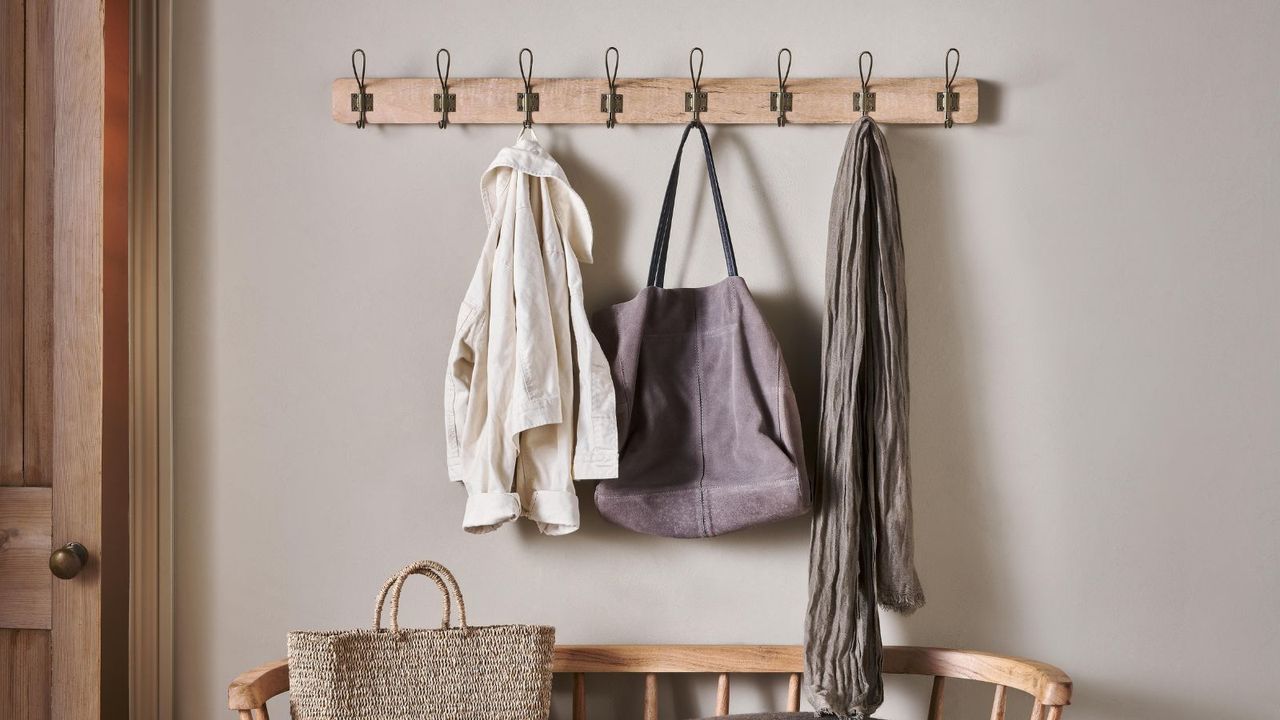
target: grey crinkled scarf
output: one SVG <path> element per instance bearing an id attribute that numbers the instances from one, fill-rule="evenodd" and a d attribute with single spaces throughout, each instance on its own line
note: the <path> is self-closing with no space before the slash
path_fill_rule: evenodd
<path id="1" fill-rule="evenodd" d="M 826 266 L 826 313 L 823 326 L 819 443 L 814 483 L 815 514 L 811 538 L 805 660 L 808 699 L 818 711 L 846 717 L 871 715 L 883 701 L 881 670 L 882 647 L 876 605 L 908 613 L 924 604 L 924 594 L 914 567 L 908 445 L 907 315 L 903 249 L 895 180 L 884 135 L 873 120 L 863 116 L 850 131 L 840 163 L 832 200 Z"/>

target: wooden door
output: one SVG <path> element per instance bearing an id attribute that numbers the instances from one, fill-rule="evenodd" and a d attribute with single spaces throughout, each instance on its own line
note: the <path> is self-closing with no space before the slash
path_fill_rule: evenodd
<path id="1" fill-rule="evenodd" d="M 0 718 L 127 718 L 128 626 L 128 441 L 127 249 L 128 2 L 80 0 L 0 0 L 0 425 Z M 60 555 L 70 579 L 56 579 L 50 571 L 51 551 L 75 541 L 88 551 L 80 568 L 73 552 Z"/>

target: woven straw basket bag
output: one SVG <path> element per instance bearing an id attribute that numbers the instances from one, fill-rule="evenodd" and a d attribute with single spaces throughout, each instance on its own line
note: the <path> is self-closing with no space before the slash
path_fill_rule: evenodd
<path id="1" fill-rule="evenodd" d="M 468 626 L 462 594 L 453 574 L 438 562 L 420 561 L 404 568 L 384 584 L 377 597 L 373 630 L 297 631 L 288 634 L 288 658 L 292 717 L 301 720 L 545 720 L 549 715 L 554 627 L 525 625 Z M 398 623 L 399 599 L 404 582 L 411 574 L 431 578 L 443 593 L 441 627 L 437 629 L 401 629 Z M 390 592 L 389 630 L 381 627 L 382 608 Z M 458 606 L 459 625 L 451 628 L 451 596 Z"/>

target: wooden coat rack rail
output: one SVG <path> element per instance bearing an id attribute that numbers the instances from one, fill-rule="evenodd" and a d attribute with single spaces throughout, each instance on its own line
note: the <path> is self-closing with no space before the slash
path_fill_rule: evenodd
<path id="1" fill-rule="evenodd" d="M 533 53 L 526 48 L 520 54 L 522 78 L 467 78 L 449 80 L 448 50 L 437 53 L 437 78 L 364 78 L 364 51 L 357 49 L 352 56 L 353 77 L 335 79 L 331 92 L 332 117 L 338 122 L 352 124 L 436 124 L 443 129 L 452 123 L 469 124 L 681 124 L 693 119 L 716 124 L 850 124 L 862 114 L 862 105 L 868 100 L 867 113 L 879 123 L 908 124 L 976 123 L 979 109 L 978 80 L 955 77 L 960 54 L 953 48 L 947 52 L 946 76 L 926 78 L 873 78 L 871 53 L 863 52 L 859 58 L 860 77 L 790 79 L 790 50 L 779 51 L 777 77 L 701 78 L 701 48 L 690 51 L 690 77 L 617 78 L 617 48 L 606 51 L 606 78 L 540 78 L 533 75 Z"/>
<path id="2" fill-rule="evenodd" d="M 707 97 L 700 119 L 709 124 L 774 124 L 779 113 L 771 108 L 771 94 L 778 92 L 777 78 L 705 78 L 698 84 Z M 605 124 L 609 113 L 601 110 L 601 97 L 610 91 L 605 78 L 535 78 L 530 85 L 538 96 L 537 109 L 531 114 L 535 124 Z M 372 108 L 365 111 L 368 124 L 437 124 L 442 114 L 435 110 L 435 96 L 440 94 L 441 84 L 436 78 L 368 78 L 364 92 L 372 97 Z M 456 97 L 448 118 L 451 124 L 497 124 L 522 123 L 525 113 L 517 107 L 518 95 L 525 91 L 521 78 L 461 78 L 448 81 L 449 92 Z M 691 86 L 689 78 L 666 77 L 642 79 L 618 78 L 615 92 L 622 97 L 622 110 L 615 115 L 618 125 L 686 123 L 692 118 L 684 99 Z M 868 114 L 882 124 L 943 124 L 945 112 L 938 110 L 938 94 L 944 91 L 944 78 L 873 78 L 867 87 L 875 96 L 875 109 Z M 854 93 L 860 92 L 860 78 L 794 78 L 785 84 L 792 97 L 791 108 L 786 114 L 787 124 L 850 124 L 862 114 L 854 106 Z M 978 118 L 979 100 L 977 79 L 955 78 L 951 91 L 957 95 L 952 117 L 956 124 L 974 123 Z M 357 91 L 357 82 L 349 77 L 335 80 L 332 86 L 332 117 L 339 123 L 355 124 L 359 117 L 358 109 L 352 110 L 352 97 Z"/>

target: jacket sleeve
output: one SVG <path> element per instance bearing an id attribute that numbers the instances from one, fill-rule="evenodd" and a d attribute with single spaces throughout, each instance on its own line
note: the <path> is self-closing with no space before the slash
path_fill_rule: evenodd
<path id="1" fill-rule="evenodd" d="M 464 446 L 467 421 L 476 371 L 476 337 L 484 335 L 476 332 L 479 310 L 464 301 L 460 309 L 454 337 L 451 345 L 444 390 L 448 472 L 450 481 L 459 482 L 463 480 Z"/>
<path id="2" fill-rule="evenodd" d="M 520 497 L 511 492 L 511 480 L 515 467 L 515 444 L 507 421 L 512 392 L 510 375 L 511 335 L 514 331 L 511 244 L 510 237 L 514 207 L 511 193 L 500 192 L 501 204 L 492 208 L 498 214 L 490 225 L 489 234 L 476 277 L 468 293 L 467 304 L 478 309 L 473 319 L 466 322 L 460 313 L 459 332 L 450 366 L 454 400 L 451 404 L 460 460 L 459 472 L 450 476 L 462 482 L 469 494 L 463 519 L 463 528 L 470 533 L 489 532 L 521 515 Z"/>
<path id="3" fill-rule="evenodd" d="M 488 359 L 489 316 L 491 309 L 489 299 L 493 278 L 493 268 L 502 219 L 499 206 L 492 204 L 486 194 L 486 208 L 498 213 L 490 222 L 483 248 L 464 299 L 459 308 L 444 379 L 444 402 L 448 474 L 451 481 L 463 482 L 468 470 L 475 470 L 473 462 L 481 423 L 487 420 L 484 405 L 487 401 L 485 364 Z M 489 189 L 496 194 L 500 188 L 496 172 L 485 177 L 493 185 Z"/>

